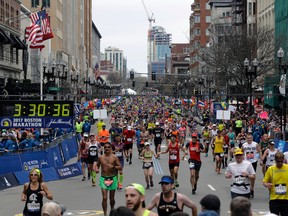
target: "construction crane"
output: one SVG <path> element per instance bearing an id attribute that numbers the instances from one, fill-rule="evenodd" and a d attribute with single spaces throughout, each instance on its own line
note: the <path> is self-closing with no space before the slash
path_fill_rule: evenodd
<path id="1" fill-rule="evenodd" d="M 152 27 L 152 22 L 155 23 L 155 18 L 153 18 L 154 13 L 152 11 L 151 15 L 152 16 L 150 16 L 146 6 L 144 0 L 142 0 L 142 3 L 148 18 L 149 24 L 149 31 Z"/>
<path id="2" fill-rule="evenodd" d="M 148 66 L 148 76 L 149 78 L 152 73 L 152 43 L 151 33 L 152 27 L 152 22 L 155 23 L 155 18 L 153 18 L 153 11 L 150 16 L 149 13 L 145 4 L 144 0 L 142 0 L 142 3 L 145 10 L 146 14 L 148 18 L 149 23 L 148 38 L 147 36 L 148 40 L 149 48 L 147 55 L 148 54 L 147 58 Z"/>

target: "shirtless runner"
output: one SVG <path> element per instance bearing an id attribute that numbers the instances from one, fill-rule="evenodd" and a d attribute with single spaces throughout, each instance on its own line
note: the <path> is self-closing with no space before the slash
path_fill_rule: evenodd
<path id="1" fill-rule="evenodd" d="M 101 155 L 98 160 L 97 164 L 96 173 L 97 171 L 98 173 L 101 166 L 101 172 L 100 183 L 99 183 L 102 193 L 102 205 L 104 216 L 108 215 L 107 214 L 107 209 L 108 191 L 110 191 L 110 205 L 111 209 L 113 209 L 115 205 L 115 190 L 117 189 L 118 185 L 117 177 L 118 171 L 122 170 L 122 167 L 119 160 L 117 156 L 113 154 L 112 149 L 111 143 L 109 142 L 105 142 L 103 148 L 104 146 L 104 155 Z"/>

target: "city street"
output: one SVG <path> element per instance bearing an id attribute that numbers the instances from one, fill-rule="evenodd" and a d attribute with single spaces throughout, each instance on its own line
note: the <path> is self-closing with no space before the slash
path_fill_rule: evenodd
<path id="1" fill-rule="evenodd" d="M 57 181 L 47 183 L 49 190 L 53 193 L 54 201 L 58 202 L 66 206 L 67 208 L 65 215 L 102 215 L 101 199 L 102 201 L 101 191 L 98 185 L 99 181 L 99 175 L 97 175 L 97 185 L 95 188 L 91 186 L 91 182 L 86 181 L 82 183 L 81 176 L 79 176 L 68 179 Z M 189 180 L 189 173 L 187 161 L 181 161 L 179 173 L 179 179 L 180 187 L 175 190 L 186 195 L 196 203 L 198 207 L 198 214 L 201 210 L 199 202 L 202 197 L 210 193 L 215 194 L 220 197 L 221 203 L 221 215 L 225 216 L 229 215 L 230 193 L 230 180 L 225 179 L 223 169 L 221 175 L 215 173 L 214 169 L 214 165 L 211 155 L 207 159 L 203 153 L 202 158 L 203 164 L 200 173 L 200 177 L 197 190 L 195 195 L 191 195 L 191 186 Z M 21 215 L 25 203 L 20 201 L 22 189 L 23 186 L 7 189 L 9 190 L 0 191 L 0 195 L 2 198 L 0 203 L 1 215 L 10 216 Z M 268 202 L 269 202 L 267 189 L 263 187 L 261 182 L 262 178 L 261 169 L 259 165 L 257 172 L 257 175 L 255 191 L 255 196 L 252 201 L 253 215 L 264 215 L 268 210 Z M 134 153 L 132 166 L 125 162 L 123 187 L 133 182 L 141 183 L 145 186 L 144 176 L 141 162 L 137 157 L 136 150 L 134 147 Z M 161 189 L 158 183 L 162 175 L 161 170 L 154 168 L 154 180 L 155 184 L 154 188 L 146 190 L 146 203 L 149 203 L 153 195 Z M 124 189 L 116 192 L 116 207 L 118 206 L 125 205 Z M 159 161 L 164 174 L 169 174 L 168 166 L 167 155 L 161 155 L 161 159 Z M 184 211 L 191 214 L 187 207 Z M 75 162 L 75 158 L 69 162 Z"/>

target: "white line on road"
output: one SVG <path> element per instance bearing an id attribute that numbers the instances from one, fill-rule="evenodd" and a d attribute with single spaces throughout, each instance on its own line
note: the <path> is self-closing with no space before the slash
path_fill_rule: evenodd
<path id="1" fill-rule="evenodd" d="M 216 191 L 216 190 L 212 185 L 208 184 L 208 186 L 212 191 Z"/>

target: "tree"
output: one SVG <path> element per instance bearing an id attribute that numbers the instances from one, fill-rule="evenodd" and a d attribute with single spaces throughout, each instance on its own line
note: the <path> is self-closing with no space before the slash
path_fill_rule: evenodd
<path id="1" fill-rule="evenodd" d="M 216 86 L 219 90 L 229 84 L 233 84 L 236 88 L 239 86 L 237 93 L 247 93 L 243 88 L 248 82 L 248 77 L 245 72 L 244 61 L 246 57 L 251 61 L 255 58 L 257 58 L 259 65 L 257 69 L 257 75 L 253 80 L 255 85 L 263 85 L 263 77 L 273 70 L 275 66 L 274 61 L 275 48 L 274 39 L 274 30 L 267 29 L 265 28 L 256 30 L 252 32 L 248 32 L 242 29 L 239 32 L 239 27 L 233 26 L 225 26 L 221 32 L 212 29 L 211 36 L 213 43 L 207 47 L 202 49 L 202 59 L 207 64 L 209 75 L 214 78 Z"/>

